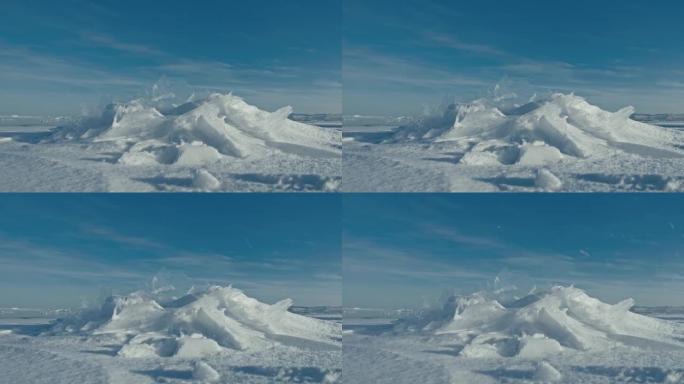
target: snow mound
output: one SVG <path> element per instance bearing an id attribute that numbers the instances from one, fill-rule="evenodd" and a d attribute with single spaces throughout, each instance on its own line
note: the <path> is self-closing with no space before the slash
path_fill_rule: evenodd
<path id="1" fill-rule="evenodd" d="M 483 99 L 466 104 L 453 104 L 439 117 L 430 117 L 398 129 L 391 141 L 421 140 L 436 143 L 451 143 L 464 152 L 461 163 L 468 165 L 511 165 L 540 166 L 560 161 L 565 158 L 587 158 L 609 154 L 618 151 L 641 155 L 654 155 L 683 156 L 684 133 L 632 120 L 630 116 L 634 113 L 634 107 L 627 107 L 615 112 L 609 112 L 591 104 L 581 97 L 570 94 L 554 94 L 545 100 L 532 102 L 504 112 L 493 102 Z"/>
<path id="2" fill-rule="evenodd" d="M 203 292 L 190 294 L 167 302 L 158 301 L 146 294 L 138 292 L 125 296 L 110 297 L 99 309 L 83 312 L 70 318 L 57 321 L 50 334 L 65 334 L 76 333 L 91 337 L 109 336 L 124 342 L 117 355 L 125 357 L 166 357 L 199 358 L 226 350 L 256 350 L 266 348 L 275 343 L 300 345 L 304 343 L 310 343 L 337 346 L 341 337 L 341 327 L 332 322 L 307 317 L 289 312 L 292 301 L 288 298 L 270 306 L 247 296 L 240 290 L 230 287 L 213 286 Z"/>
<path id="3" fill-rule="evenodd" d="M 533 294 L 509 303 L 502 303 L 484 293 L 449 298 L 442 310 L 398 323 L 394 331 L 420 331 L 454 338 L 464 346 L 459 355 L 466 357 L 517 357 L 535 360 L 567 350 L 591 350 L 607 348 L 613 345 L 619 344 L 648 349 L 654 347 L 672 349 L 684 348 L 684 325 L 637 314 L 630 311 L 635 302 L 630 298 L 612 306 L 591 297 L 579 288 L 557 286 L 543 293 Z"/>
<path id="4" fill-rule="evenodd" d="M 200 361 L 195 363 L 194 365 L 192 377 L 196 380 L 204 382 L 217 382 L 220 378 L 220 374 L 208 364 Z"/>
<path id="5" fill-rule="evenodd" d="M 533 378 L 537 381 L 548 383 L 553 382 L 557 382 L 561 380 L 562 376 L 558 370 L 547 362 L 543 361 L 538 364 Z"/>
<path id="6" fill-rule="evenodd" d="M 199 169 L 194 172 L 193 182 L 193 186 L 201 190 L 210 191 L 218 189 L 221 185 L 221 182 L 213 175 L 209 172 L 203 169 Z"/>
<path id="7" fill-rule="evenodd" d="M 560 190 L 563 185 L 562 181 L 555 175 L 547 169 L 540 169 L 537 173 L 535 180 L 535 186 L 543 190 L 551 192 Z"/>
<path id="8" fill-rule="evenodd" d="M 681 383 L 684 378 L 684 376 L 681 372 L 673 371 L 672 372 L 668 372 L 665 378 L 664 382 L 668 384 L 677 383 Z"/>
<path id="9" fill-rule="evenodd" d="M 111 104 L 104 109 L 100 116 L 86 119 L 71 125 L 58 128 L 46 141 L 55 142 L 77 140 L 95 143 L 115 142 L 125 149 L 118 162 L 131 165 L 170 164 L 194 166 L 216 161 L 224 156 L 242 158 L 264 155 L 272 151 L 287 151 L 301 153 L 308 151 L 340 154 L 341 136 L 339 131 L 292 121 L 288 117 L 292 112 L 292 108 L 288 106 L 271 113 L 248 104 L 242 98 L 229 94 L 216 93 L 200 101 L 191 101 L 177 106 L 164 108 L 143 100 L 135 100 L 122 104 Z"/>

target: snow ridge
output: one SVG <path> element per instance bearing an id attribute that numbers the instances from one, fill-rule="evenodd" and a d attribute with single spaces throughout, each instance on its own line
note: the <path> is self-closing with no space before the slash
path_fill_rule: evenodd
<path id="1" fill-rule="evenodd" d="M 468 296 L 451 297 L 440 312 L 427 314 L 415 319 L 399 322 L 395 328 L 397 332 L 423 332 L 455 338 L 463 347 L 459 354 L 464 357 L 515 357 L 539 359 L 551 354 L 569 350 L 591 350 L 604 349 L 617 344 L 641 348 L 654 347 L 672 349 L 683 349 L 684 325 L 637 314 L 630 311 L 635 302 L 630 298 L 612 306 L 590 296 L 582 290 L 574 287 L 556 286 L 545 292 L 530 295 L 508 303 L 502 303 L 486 294 L 478 293 Z"/>
<path id="2" fill-rule="evenodd" d="M 460 162 L 467 165 L 510 165 L 515 164 L 535 166 L 561 161 L 565 158 L 587 158 L 619 152 L 641 153 L 655 150 L 679 156 L 684 155 L 684 133 L 636 121 L 630 118 L 634 113 L 634 107 L 627 107 L 615 112 L 606 111 L 573 94 L 563 94 L 557 93 L 543 100 L 533 101 L 509 110 L 498 107 L 496 102 L 483 99 L 464 104 L 451 104 L 442 116 L 425 118 L 418 122 L 399 128 L 389 141 L 394 142 L 417 140 L 451 144 L 465 153 Z"/>
<path id="3" fill-rule="evenodd" d="M 163 107 L 152 102 L 140 99 L 121 104 L 111 104 L 104 109 L 100 116 L 86 119 L 78 123 L 58 128 L 46 141 L 53 142 L 78 140 L 92 143 L 117 142 L 125 151 L 118 161 L 129 165 L 174 164 L 193 166 L 218 160 L 223 157 L 245 158 L 265 155 L 273 151 L 292 151 L 292 147 L 303 148 L 299 152 L 306 150 L 320 151 L 334 155 L 340 155 L 341 134 L 338 130 L 322 128 L 293 121 L 287 118 L 293 112 L 291 107 L 284 107 L 274 112 L 267 112 L 245 102 L 242 98 L 229 94 L 214 93 L 202 100 L 186 102 L 180 105 Z"/>
<path id="4" fill-rule="evenodd" d="M 186 358 L 196 358 L 228 350 L 261 350 L 274 344 L 305 343 L 320 345 L 338 346 L 341 339 L 341 326 L 332 322 L 307 317 L 288 312 L 293 300 L 286 299 L 272 305 L 265 304 L 247 296 L 240 290 L 230 287 L 213 286 L 202 292 L 189 294 L 168 302 L 158 301 L 146 293 L 138 292 L 125 296 L 109 297 L 101 308 L 83 312 L 69 318 L 58 321 L 51 330 L 50 334 L 80 334 L 89 337 L 112 337 L 123 342 L 117 355 L 125 357 L 163 357 L 174 356 Z"/>

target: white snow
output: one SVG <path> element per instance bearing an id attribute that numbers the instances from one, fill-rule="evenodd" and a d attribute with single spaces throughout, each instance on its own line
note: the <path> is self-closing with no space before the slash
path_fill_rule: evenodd
<path id="1" fill-rule="evenodd" d="M 521 165 L 532 166 L 541 166 L 550 163 L 556 162 L 562 159 L 563 155 L 559 149 L 548 145 L 542 142 L 535 142 L 531 144 L 525 143 L 520 148 L 520 155 L 517 163 Z"/>
<path id="2" fill-rule="evenodd" d="M 564 349 L 557 340 L 548 338 L 542 334 L 533 334 L 535 335 L 521 337 L 519 341 L 519 348 L 517 356 L 521 358 L 532 359 L 538 359 L 546 356 L 555 354 L 562 351 Z"/>
<path id="3" fill-rule="evenodd" d="M 548 383 L 557 382 L 562 379 L 562 375 L 552 365 L 545 361 L 541 361 L 538 365 L 534 375 L 534 379 L 541 382 Z"/>
<path id="4" fill-rule="evenodd" d="M 12 133 L 0 143 L 0 189 L 10 191 L 145 191 L 153 190 L 190 191 L 197 189 L 235 191 L 268 190 L 306 190 L 319 191 L 341 177 L 341 130 L 337 128 L 324 128 L 294 121 L 288 118 L 292 111 L 292 107 L 284 107 L 274 112 L 264 111 L 231 94 L 216 94 L 177 105 L 169 103 L 165 98 L 136 99 L 129 102 L 109 105 L 98 115 L 66 122 L 46 133 Z M 201 168 L 211 172 L 220 185 L 210 181 L 207 188 L 194 182 L 193 172 Z M 274 175 L 293 178 L 292 184 L 274 185 L 269 178 Z M 301 183 L 301 178 L 317 179 L 310 183 Z"/>
<path id="5" fill-rule="evenodd" d="M 200 357 L 225 350 L 260 350 L 275 344 L 287 344 L 294 341 L 325 344 L 333 346 L 337 345 L 341 330 L 334 323 L 298 315 L 288 311 L 293 301 L 286 299 L 272 305 L 265 304 L 247 296 L 240 290 L 230 287 L 213 286 L 204 292 L 189 294 L 176 300 L 161 304 L 151 296 L 141 292 L 134 293 L 127 296 L 109 298 L 100 309 L 86 311 L 76 316 L 62 320 L 55 325 L 50 334 L 67 334 L 76 333 L 91 337 L 106 335 L 126 341 L 117 354 L 124 357 L 174 356 L 181 357 Z"/>
<path id="6" fill-rule="evenodd" d="M 516 164 L 524 160 L 529 165 L 533 165 L 561 160 L 562 155 L 579 158 L 603 155 L 609 148 L 618 147 L 622 142 L 665 150 L 676 150 L 674 145 L 682 143 L 682 136 L 675 131 L 631 120 L 630 116 L 635 112 L 631 106 L 614 113 L 608 112 L 588 103 L 585 99 L 574 95 L 554 94 L 548 100 L 536 101 L 505 114 L 494 105 L 486 100 L 479 100 L 469 104 L 455 106 L 456 111 L 455 120 L 452 126 L 442 127 L 438 126 L 432 127 L 420 138 L 441 142 L 452 142 L 459 148 L 465 143 L 487 144 L 473 147 L 470 151 L 486 151 L 500 155 L 502 164 Z M 400 130 L 398 134 L 402 138 L 407 135 Z M 414 130 L 410 125 L 403 129 Z M 516 152 L 517 156 L 511 156 L 510 152 Z"/>
<path id="7" fill-rule="evenodd" d="M 209 172 L 203 169 L 201 169 L 196 171 L 193 180 L 193 186 L 201 190 L 205 190 L 210 191 L 218 189 L 221 185 L 221 182 L 213 175 Z"/>
<path id="8" fill-rule="evenodd" d="M 251 298 L 236 288 L 215 286 L 175 298 L 161 289 L 108 298 L 101 307 L 80 311 L 50 324 L 11 318 L 0 319 L 0 373 L 0 382 L 23 384 L 107 383 L 112 384 L 141 383 L 210 383 L 214 382 L 255 384 L 280 383 L 335 383 L 340 378 L 342 357 L 340 320 L 327 320 L 296 314 L 289 299 L 270 305 Z M 331 307 L 312 308 L 296 307 L 301 313 L 327 313 Z"/>
<path id="9" fill-rule="evenodd" d="M 144 100 L 136 100 L 123 104 L 114 104 L 107 107 L 100 117 L 57 129 L 46 141 L 81 140 L 100 142 L 112 141 L 133 144 L 126 153 L 146 152 L 154 154 L 155 161 L 165 164 L 175 163 L 185 155 L 190 162 L 205 162 L 216 158 L 216 154 L 240 158 L 261 155 L 267 147 L 280 149 L 279 145 L 288 144 L 334 153 L 340 152 L 334 147 L 338 142 L 334 131 L 288 120 L 292 107 L 284 107 L 272 113 L 266 112 L 246 103 L 243 99 L 231 94 L 212 94 L 203 100 L 186 103 L 161 113 L 156 107 L 146 104 Z"/>
<path id="10" fill-rule="evenodd" d="M 680 310 L 665 308 L 662 318 L 641 315 L 632 310 L 633 300 L 627 299 L 615 304 L 609 304 L 592 297 L 577 287 L 557 287 L 520 297 L 499 292 L 479 292 L 471 295 L 450 297 L 440 309 L 419 311 L 384 326 L 364 317 L 357 322 L 345 317 L 345 330 L 344 337 L 345 359 L 345 383 L 356 384 L 371 382 L 400 384 L 457 382 L 469 384 L 508 383 L 659 383 L 680 382 L 684 374 L 680 363 L 684 357 L 684 326 Z"/>
<path id="11" fill-rule="evenodd" d="M 543 190 L 550 191 L 557 191 L 561 189 L 563 184 L 561 180 L 551 172 L 547 169 L 541 169 L 537 171 L 537 176 L 535 180 L 535 185 L 539 188 Z"/>
<path id="12" fill-rule="evenodd" d="M 643 190 L 666 191 L 679 190 L 684 162 L 684 131 L 666 128 L 632 120 L 633 108 L 627 107 L 615 112 L 606 111 L 573 94 L 554 94 L 545 99 L 537 100 L 511 108 L 504 108 L 500 99 L 482 99 L 464 104 L 452 104 L 440 115 L 423 117 L 382 136 L 350 132 L 345 135 L 354 139 L 344 142 L 345 160 L 344 190 L 353 192 L 374 191 L 534 191 L 537 187 L 535 178 L 539 169 L 546 168 L 562 182 L 557 188 L 564 191 Z"/>
<path id="13" fill-rule="evenodd" d="M 681 383 L 684 379 L 684 373 L 680 372 L 668 372 L 665 378 L 664 382 L 668 384 L 677 383 Z"/>
<path id="14" fill-rule="evenodd" d="M 200 334 L 193 334 L 189 336 L 184 336 L 179 339 L 177 349 L 174 355 L 181 358 L 194 358 L 207 356 L 221 351 L 221 346 L 216 341 L 207 338 Z"/>
<path id="15" fill-rule="evenodd" d="M 428 317 L 424 330 L 433 330 L 437 334 L 451 334 L 456 340 L 465 341 L 465 348 L 461 353 L 470 357 L 496 354 L 501 357 L 522 356 L 542 357 L 566 349 L 587 350 L 608 348 L 616 343 L 639 346 L 647 343 L 684 348 L 684 343 L 680 339 L 684 334 L 684 327 L 664 321 L 629 312 L 634 303 L 630 298 L 615 305 L 607 304 L 589 296 L 578 288 L 557 286 L 544 293 L 530 295 L 506 307 L 497 300 L 479 293 L 472 296 L 455 298 L 455 308 L 451 302 L 444 308 L 445 314 L 452 313 L 440 322 Z"/>
<path id="16" fill-rule="evenodd" d="M 193 379 L 209 383 L 218 381 L 220 378 L 220 374 L 215 370 L 208 364 L 204 362 L 200 361 L 196 362 L 193 371 Z"/>

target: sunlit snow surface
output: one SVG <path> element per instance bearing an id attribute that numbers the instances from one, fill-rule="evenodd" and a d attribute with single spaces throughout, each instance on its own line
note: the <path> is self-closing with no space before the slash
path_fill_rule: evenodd
<path id="1" fill-rule="evenodd" d="M 3 117 L 0 132 L 0 190 L 5 191 L 333 191 L 339 188 L 341 172 L 341 130 L 335 126 L 321 127 L 290 120 L 291 108 L 286 107 L 274 112 L 263 111 L 230 94 L 214 94 L 201 99 L 177 104 L 162 104 L 157 100 L 140 99 L 121 104 L 111 104 L 92 117 L 44 122 L 18 117 Z"/>
<path id="2" fill-rule="evenodd" d="M 343 187 L 345 191 L 631 191 L 680 191 L 684 186 L 684 133 L 677 121 L 659 121 L 646 118 L 644 123 L 632 119 L 634 108 L 628 107 L 616 112 L 605 111 L 574 95 L 555 94 L 526 104 L 505 108 L 494 101 L 484 99 L 465 104 L 452 104 L 441 113 L 395 124 L 394 129 L 388 130 L 388 124 L 356 117 L 345 117 Z"/>
<path id="3" fill-rule="evenodd" d="M 399 313 L 345 309 L 343 382 L 350 384 L 367 383 L 526 383 L 679 383 L 684 381 L 684 308 L 668 307 L 657 308 L 631 307 L 631 299 L 614 305 L 603 303 L 572 287 L 556 287 L 548 291 L 531 295 L 503 304 L 483 294 L 451 298 L 441 309 L 430 311 L 402 312 L 402 318 L 396 319 Z"/>
<path id="4" fill-rule="evenodd" d="M 108 299 L 101 307 L 67 316 L 60 316 L 63 320 L 53 320 L 54 312 L 46 313 L 6 308 L 0 317 L 0 381 L 15 383 L 199 383 L 336 383 L 341 373 L 341 313 L 334 307 L 291 307 L 288 299 L 272 305 L 259 302 L 230 287 L 212 287 L 207 290 L 172 299 L 161 300 L 142 293 Z"/>

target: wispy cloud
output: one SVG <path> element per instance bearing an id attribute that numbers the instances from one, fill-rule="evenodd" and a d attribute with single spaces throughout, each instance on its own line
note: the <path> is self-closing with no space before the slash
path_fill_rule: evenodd
<path id="1" fill-rule="evenodd" d="M 91 47 L 104 48 L 117 51 L 119 55 L 145 59 L 143 63 L 125 67 L 118 67 L 76 56 L 58 55 L 26 46 L 16 45 L 0 40 L 0 80 L 5 87 L 0 92 L 0 97 L 9 98 L 15 94 L 14 101 L 5 104 L 6 108 L 16 103 L 16 94 L 29 92 L 34 94 L 35 105 L 26 106 L 21 112 L 45 113 L 34 109 L 38 106 L 44 108 L 65 109 L 66 100 L 53 100 L 54 92 L 80 98 L 81 102 L 71 106 L 68 111 L 80 110 L 82 104 L 95 104 L 101 101 L 96 97 L 128 98 L 140 96 L 160 78 L 165 77 L 184 84 L 196 91 L 231 91 L 249 97 L 248 101 L 267 109 L 275 109 L 287 105 L 294 105 L 300 112 L 341 112 L 341 74 L 339 69 L 315 69 L 284 65 L 276 63 L 249 66 L 209 59 L 203 59 L 174 55 L 152 46 L 122 41 L 111 36 L 89 32 L 81 32 L 79 43 Z M 8 109 L 2 113 L 16 113 L 16 110 Z"/>
<path id="2" fill-rule="evenodd" d="M 250 294 L 272 303 L 283 299 L 287 297 L 294 298 L 294 305 L 342 305 L 342 296 L 341 281 L 329 280 L 316 280 L 296 281 L 272 279 L 270 280 L 256 280 L 252 279 L 238 282 L 240 287 Z M 282 287 L 287 287 L 286 292 Z"/>
<path id="3" fill-rule="evenodd" d="M 557 284 L 578 286 L 603 299 L 618 300 L 631 296 L 643 303 L 677 303 L 681 301 L 669 295 L 660 298 L 655 295 L 658 289 L 667 290 L 671 287 L 684 285 L 684 278 L 675 271 L 684 271 L 684 264 L 673 250 L 671 255 L 656 243 L 646 243 L 651 238 L 634 238 L 630 233 L 609 243 L 629 244 L 637 240 L 641 248 L 659 253 L 648 257 L 618 248 L 612 251 L 604 245 L 588 248 L 565 249 L 545 243 L 520 242 L 514 238 L 500 237 L 498 228 L 492 223 L 490 231 L 476 225 L 462 227 L 445 224 L 438 218 L 445 214 L 443 209 L 426 207 L 421 210 L 420 218 L 425 216 L 427 210 L 434 213 L 431 220 L 423 220 L 414 216 L 384 217 L 381 222 L 393 228 L 385 233 L 372 232 L 366 235 L 355 232 L 350 228 L 345 235 L 344 248 L 344 265 L 345 281 L 361 284 L 377 298 L 384 295 L 398 301 L 396 290 L 403 289 L 401 295 L 411 298 L 403 301 L 403 305 L 417 305 L 407 300 L 415 300 L 417 292 L 433 292 L 438 295 L 440 289 L 447 287 L 465 293 L 473 289 L 482 289 L 495 277 L 504 272 L 520 275 L 540 288 L 546 288 Z M 359 296 L 359 291 L 351 287 L 350 302 L 368 302 L 374 299 Z M 453 207 L 451 214 L 458 215 L 458 207 Z M 674 227 L 667 223 L 663 226 L 672 231 Z"/>
<path id="4" fill-rule="evenodd" d="M 83 41 L 99 47 L 102 47 L 122 52 L 132 54 L 150 56 L 167 56 L 167 54 L 161 50 L 150 46 L 139 44 L 124 42 L 112 36 L 93 32 L 84 32 L 81 33 L 81 37 Z"/>
<path id="5" fill-rule="evenodd" d="M 124 234 L 112 228 L 95 225 L 84 225 L 80 228 L 85 235 L 98 237 L 121 245 L 139 248 L 154 249 L 165 249 L 169 247 L 160 242 L 155 241 L 148 238 L 137 236 Z"/>
<path id="6" fill-rule="evenodd" d="M 634 104 L 640 112 L 677 112 L 682 106 L 673 101 L 682 97 L 684 76 L 676 66 L 654 68 L 625 63 L 622 59 L 596 64 L 574 59 L 572 55 L 548 55 L 520 51 L 513 47 L 477 41 L 477 37 L 462 35 L 428 20 L 420 21 L 427 27 L 420 31 L 415 24 L 396 22 L 392 20 L 377 20 L 397 34 L 397 39 L 374 45 L 364 41 L 345 41 L 344 66 L 346 113 L 405 115 L 407 110 L 414 113 L 423 109 L 420 104 L 430 103 L 436 104 L 446 96 L 455 96 L 461 102 L 485 96 L 488 89 L 503 79 L 509 79 L 530 95 L 557 92 L 573 92 L 591 98 L 591 102 L 607 109 L 615 109 Z M 372 99 L 375 110 L 366 107 Z"/>
<path id="7" fill-rule="evenodd" d="M 423 230 L 432 236 L 446 240 L 462 246 L 467 246 L 490 249 L 499 249 L 506 248 L 509 246 L 503 243 L 499 240 L 491 236 L 473 235 L 465 234 L 457 228 L 450 226 L 442 226 L 431 224 L 425 224 Z"/>
<path id="8" fill-rule="evenodd" d="M 465 42 L 453 35 L 434 32 L 427 32 L 423 34 L 426 43 L 442 47 L 456 50 L 462 52 L 480 55 L 491 56 L 506 56 L 510 54 L 496 47 L 488 45 Z"/>
<path id="9" fill-rule="evenodd" d="M 684 274 L 675 272 L 684 270 L 684 265 L 681 261 L 659 259 L 655 264 L 651 258 L 616 258 L 612 259 L 577 257 L 556 252 L 541 252 L 515 247 L 488 255 L 461 254 L 445 261 L 426 248 L 422 251 L 409 251 L 384 243 L 378 243 L 367 239 L 353 238 L 345 241 L 344 275 L 349 284 L 362 284 L 369 294 L 383 302 L 372 302 L 372 298 L 359 296 L 358 290 L 350 289 L 354 294 L 346 303 L 364 303 L 378 306 L 386 301 L 406 306 L 413 306 L 421 304 L 415 301 L 419 293 L 432 293 L 432 298 L 436 299 L 445 287 L 464 294 L 490 286 L 491 281 L 502 273 L 510 274 L 521 282 L 534 285 L 540 290 L 556 285 L 574 285 L 607 302 L 616 302 L 632 296 L 641 305 L 681 305 L 681 297 L 663 292 L 678 292 L 684 288 Z M 396 292 L 401 287 L 402 293 Z M 396 294 L 407 296 L 402 298 Z"/>
<path id="10" fill-rule="evenodd" d="M 342 281 L 342 275 L 338 273 L 318 273 L 314 275 L 314 279 L 325 281 Z"/>
<path id="11" fill-rule="evenodd" d="M 348 81 L 364 83 L 371 82 L 382 87 L 390 85 L 400 85 L 425 88 L 457 86 L 483 86 L 487 83 L 481 79 L 465 75 L 456 71 L 451 71 L 433 66 L 414 58 L 406 58 L 384 53 L 380 53 L 368 47 L 356 48 L 345 49 L 344 54 L 343 74 L 345 87 Z"/>
<path id="12" fill-rule="evenodd" d="M 116 265 L 100 261 L 96 258 L 72 250 L 66 251 L 38 245 L 32 242 L 0 236 L 0 260 L 3 272 L 12 274 L 16 276 L 23 276 L 27 274 L 75 279 L 83 281 L 92 281 L 96 279 L 114 280 L 118 279 L 131 280 L 140 279 L 146 277 L 145 272 L 129 268 L 123 265 Z"/>
<path id="13" fill-rule="evenodd" d="M 252 260 L 247 254 L 240 257 L 211 252 L 205 252 L 169 246 L 144 237 L 124 235 L 105 227 L 87 227 L 82 234 L 110 240 L 122 246 L 156 251 L 155 257 L 129 257 L 112 259 L 105 254 L 73 248 L 41 245 L 27 239 L 21 239 L 0 234 L 0 280 L 12 284 L 15 288 L 25 284 L 31 288 L 34 281 L 43 281 L 61 287 L 86 287 L 78 289 L 84 292 L 91 292 L 99 288 L 144 287 L 151 278 L 161 272 L 172 277 L 170 283 L 189 281 L 197 285 L 205 285 L 210 283 L 233 284 L 237 287 L 250 291 L 250 295 L 278 300 L 286 295 L 303 300 L 303 304 L 341 304 L 341 289 L 342 279 L 340 263 L 321 261 L 317 263 L 295 258 Z M 0 295 L 1 300 L 8 299 Z"/>
<path id="14" fill-rule="evenodd" d="M 486 273 L 480 272 L 461 263 L 454 263 L 439 261 L 429 254 L 425 255 L 415 254 L 405 250 L 361 238 L 347 238 L 344 242 L 344 257 L 343 268 L 346 273 L 358 273 L 375 274 L 386 277 L 388 276 L 409 278 L 427 281 L 438 279 L 454 280 L 461 279 L 483 279 L 487 277 Z"/>
<path id="15" fill-rule="evenodd" d="M 31 81 L 81 87 L 95 88 L 107 86 L 120 87 L 138 87 L 146 83 L 142 80 L 133 76 L 119 74 L 74 60 L 47 55 L 28 48 L 12 46 L 0 41 L 0 78 L 7 82 L 16 81 L 22 82 Z"/>

